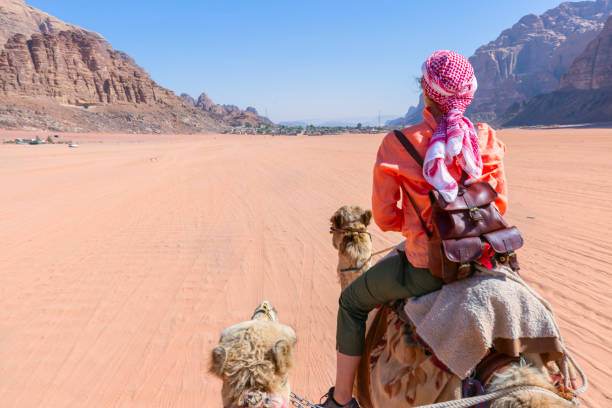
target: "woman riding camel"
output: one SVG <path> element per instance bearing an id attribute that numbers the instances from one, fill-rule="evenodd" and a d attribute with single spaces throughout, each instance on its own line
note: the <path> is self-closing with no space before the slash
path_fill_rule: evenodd
<path id="1" fill-rule="evenodd" d="M 423 112 L 424 121 L 401 131 L 424 159 L 423 169 L 414 161 L 394 134 L 389 132 L 381 143 L 374 168 L 372 204 L 374 221 L 384 231 L 399 231 L 406 239 L 405 250 L 378 263 L 363 274 L 344 290 L 340 296 L 337 323 L 337 361 L 336 384 L 330 389 L 322 406 L 328 408 L 359 407 L 352 395 L 353 384 L 365 340 L 366 321 L 369 312 L 375 307 L 392 301 L 426 294 L 440 289 L 444 281 L 428 271 L 428 237 L 415 210 L 402 199 L 402 208 L 398 207 L 402 186 L 411 196 L 423 219 L 431 230 L 431 205 L 428 194 L 432 189 L 436 188 L 448 203 L 457 197 L 460 178 L 464 171 L 469 177 L 466 182 L 487 181 L 499 194 L 495 203 L 501 214 L 505 213 L 507 206 L 507 192 L 503 164 L 505 145 L 496 138 L 494 130 L 486 124 L 473 125 L 463 114 L 473 98 L 477 83 L 472 66 L 466 58 L 452 51 L 443 50 L 434 52 L 423 65 L 421 82 L 426 108 Z"/>

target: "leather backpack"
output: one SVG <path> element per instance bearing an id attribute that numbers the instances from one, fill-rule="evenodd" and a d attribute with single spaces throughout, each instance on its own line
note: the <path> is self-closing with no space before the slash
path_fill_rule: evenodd
<path id="1" fill-rule="evenodd" d="M 469 276 L 473 271 L 473 263 L 483 255 L 484 244 L 488 244 L 494 253 L 493 261 L 510 266 L 513 270 L 518 271 L 519 267 L 515 251 L 523 246 L 523 240 L 517 227 L 510 227 L 493 202 L 499 197 L 494 188 L 486 180 L 466 185 L 467 174 L 463 170 L 457 197 L 453 202 L 446 202 L 441 194 L 435 189 L 428 192 L 432 208 L 432 219 L 433 229 L 429 230 L 415 202 L 402 183 L 401 187 L 405 195 L 410 201 L 428 237 L 428 252 L 429 260 L 428 267 L 431 273 L 449 283 Z M 423 159 L 402 132 L 395 130 L 394 134 L 412 157 L 422 168 Z"/>

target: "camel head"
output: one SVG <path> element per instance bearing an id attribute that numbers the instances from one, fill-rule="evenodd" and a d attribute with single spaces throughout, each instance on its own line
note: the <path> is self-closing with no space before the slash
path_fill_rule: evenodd
<path id="1" fill-rule="evenodd" d="M 338 250 L 339 258 L 337 271 L 342 290 L 343 290 L 362 273 L 369 268 L 372 251 L 371 235 L 366 231 L 372 216 L 371 210 L 366 210 L 359 206 L 351 206 L 347 205 L 338 209 L 333 215 L 330 220 L 331 224 L 330 232 L 332 233 L 332 245 Z"/>
<path id="2" fill-rule="evenodd" d="M 224 330 L 219 343 L 212 351 L 210 371 L 223 380 L 222 397 L 224 407 L 271 407 L 278 408 L 288 406 L 290 388 L 287 374 L 293 365 L 293 349 L 296 342 L 296 334 L 290 326 L 279 323 L 276 311 L 269 302 L 264 301 L 255 311 L 251 320 L 236 324 Z"/>
<path id="3" fill-rule="evenodd" d="M 490 403 L 490 408 L 564 408 L 577 407 L 572 402 L 559 396 L 559 391 L 550 381 L 546 374 L 532 366 L 517 364 L 513 364 L 511 367 L 500 373 L 494 374 L 494 377 L 487 389 L 487 393 L 500 390 L 508 387 L 512 387 L 522 385 L 533 386 L 550 391 L 555 394 L 537 392 L 523 391 L 508 395 L 495 400 Z"/>
<path id="4" fill-rule="evenodd" d="M 367 227 L 370 223 L 372 215 L 371 210 L 366 210 L 359 206 L 351 205 L 345 205 L 336 210 L 330 220 L 332 229 L 332 243 L 335 248 L 340 250 L 353 242 L 357 243 L 368 239 L 367 234 L 349 233 L 341 232 L 344 231 L 366 231 Z"/>

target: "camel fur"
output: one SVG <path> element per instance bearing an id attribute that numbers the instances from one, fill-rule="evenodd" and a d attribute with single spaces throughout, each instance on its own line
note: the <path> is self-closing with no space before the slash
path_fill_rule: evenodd
<path id="1" fill-rule="evenodd" d="M 551 384 L 547 377 L 547 372 L 543 372 L 535 366 L 530 365 L 512 364 L 510 368 L 500 373 L 496 373 L 486 391 L 491 392 L 500 390 L 504 388 L 522 385 L 526 385 L 535 386 L 557 393 L 559 390 Z M 490 408 L 529 408 L 533 407 L 542 408 L 551 408 L 576 407 L 571 401 L 556 398 L 548 394 L 541 393 L 521 392 L 523 393 L 512 394 L 498 399 L 490 403 Z"/>
<path id="2" fill-rule="evenodd" d="M 251 320 L 239 323 L 229 327 L 222 332 L 219 344 L 212 351 L 212 357 L 209 371 L 223 380 L 222 395 L 223 408 L 248 406 L 247 398 L 250 392 L 255 391 L 267 394 L 276 394 L 282 396 L 285 401 L 289 401 L 290 387 L 288 379 L 288 374 L 294 363 L 293 349 L 296 342 L 296 335 L 294 330 L 289 326 L 279 323 L 276 311 L 269 302 L 263 302 L 256 310 Z"/>
<path id="3" fill-rule="evenodd" d="M 371 210 L 366 210 L 359 206 L 351 205 L 347 205 L 338 209 L 330 219 L 332 227 L 338 230 L 352 230 L 345 232 L 332 232 L 332 243 L 334 248 L 338 250 L 338 261 L 337 272 L 342 291 L 366 270 L 370 268 L 370 261 L 372 250 L 372 243 L 369 234 L 366 233 L 366 229 L 370 222 L 372 215 Z M 357 270 L 352 270 L 342 271 L 348 268 L 360 268 Z"/>

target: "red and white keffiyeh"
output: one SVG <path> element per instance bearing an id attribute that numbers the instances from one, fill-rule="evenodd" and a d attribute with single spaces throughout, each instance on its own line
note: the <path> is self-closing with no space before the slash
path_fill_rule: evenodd
<path id="1" fill-rule="evenodd" d="M 447 202 L 455 201 L 458 191 L 458 184 L 448 171 L 447 166 L 456 158 L 459 165 L 465 170 L 469 177 L 466 183 L 475 182 L 482 174 L 482 160 L 479 149 L 477 134 L 472 122 L 462 115 L 473 98 L 477 87 L 477 83 L 472 66 L 466 58 L 452 51 L 442 50 L 433 53 L 422 66 L 423 84 L 426 94 L 438 104 L 443 114 L 442 119 L 435 130 L 428 147 L 423 168 L 423 173 L 426 180 L 439 191 Z"/>

